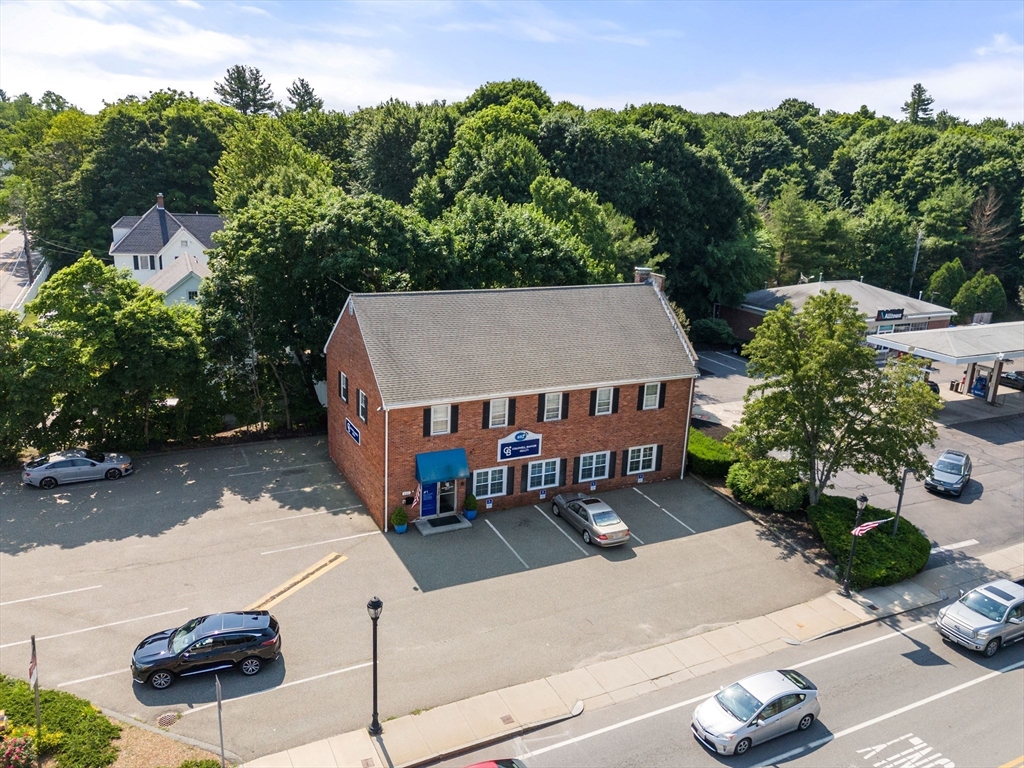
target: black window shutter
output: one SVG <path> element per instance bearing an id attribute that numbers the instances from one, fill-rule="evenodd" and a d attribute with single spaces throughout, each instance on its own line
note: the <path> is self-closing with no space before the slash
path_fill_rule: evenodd
<path id="1" fill-rule="evenodd" d="M 423 437 L 429 437 L 431 433 L 431 408 L 423 408 Z"/>
<path id="2" fill-rule="evenodd" d="M 629 449 L 625 449 L 622 453 L 622 457 L 621 476 L 625 478 L 628 474 L 629 456 Z"/>
<path id="3" fill-rule="evenodd" d="M 344 399 L 343 389 L 342 384 L 342 373 L 340 370 L 338 373 L 338 397 Z"/>
<path id="4" fill-rule="evenodd" d="M 597 395 L 597 390 L 592 390 L 590 397 L 590 406 L 589 415 L 593 417 L 596 413 Z"/>
<path id="5" fill-rule="evenodd" d="M 655 465 L 654 470 L 656 471 L 660 471 L 662 467 L 662 460 L 663 446 L 659 444 L 656 449 Z"/>
<path id="6" fill-rule="evenodd" d="M 580 457 L 574 457 L 573 470 L 573 484 L 580 483 Z"/>
<path id="7" fill-rule="evenodd" d="M 521 469 L 522 474 L 521 479 L 521 492 L 528 492 L 529 465 L 524 465 Z"/>
<path id="8" fill-rule="evenodd" d="M 514 426 L 516 417 L 516 398 L 510 398 L 508 402 L 508 426 Z"/>
<path id="9" fill-rule="evenodd" d="M 490 418 L 490 402 L 486 400 L 483 404 L 482 428 L 487 430 L 490 426 L 489 422 Z"/>
<path id="10" fill-rule="evenodd" d="M 565 486 L 566 482 L 567 459 L 563 458 L 560 462 L 560 465 L 558 479 L 558 486 Z"/>
<path id="11" fill-rule="evenodd" d="M 508 466 L 506 474 L 506 495 L 513 495 L 515 486 L 514 483 L 515 470 L 514 466 Z"/>
<path id="12" fill-rule="evenodd" d="M 615 477 L 616 461 L 616 451 L 611 451 L 609 456 L 608 465 L 608 471 L 607 475 L 610 479 Z"/>
<path id="13" fill-rule="evenodd" d="M 567 392 L 562 395 L 561 419 L 564 420 L 568 418 L 569 410 L 569 393 Z"/>
<path id="14" fill-rule="evenodd" d="M 645 386 L 640 384 L 638 391 L 637 406 L 637 411 L 643 410 L 644 400 L 644 394 Z"/>
<path id="15" fill-rule="evenodd" d="M 458 423 L 459 407 L 456 403 L 450 406 L 450 433 L 454 434 L 458 432 Z"/>
<path id="16" fill-rule="evenodd" d="M 617 387 L 613 389 L 612 404 L 612 412 L 613 414 L 618 412 L 619 400 L 619 388 Z"/>
<path id="17" fill-rule="evenodd" d="M 666 391 L 666 387 L 665 382 L 659 382 L 659 393 L 658 408 L 660 409 L 664 408 L 665 403 Z"/>
<path id="18" fill-rule="evenodd" d="M 545 394 L 541 393 L 538 397 L 538 407 L 537 422 L 544 422 L 545 408 Z"/>

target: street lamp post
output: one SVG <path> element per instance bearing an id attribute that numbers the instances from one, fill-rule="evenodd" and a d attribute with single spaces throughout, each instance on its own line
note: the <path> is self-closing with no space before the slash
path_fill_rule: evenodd
<path id="1" fill-rule="evenodd" d="M 854 558 L 857 536 L 853 534 L 852 538 L 850 555 L 844 579 L 842 592 L 843 596 L 850 597 L 850 586 L 849 588 L 852 563 Z M 868 502 L 868 497 L 862 493 L 856 499 L 857 509 L 855 529 L 860 526 L 862 514 Z"/>
<path id="2" fill-rule="evenodd" d="M 371 736 L 379 736 L 383 730 L 378 718 L 378 697 L 377 674 L 377 623 L 383 608 L 383 602 L 375 596 L 367 604 L 367 610 L 373 624 L 373 705 L 372 720 L 367 730 Z"/>

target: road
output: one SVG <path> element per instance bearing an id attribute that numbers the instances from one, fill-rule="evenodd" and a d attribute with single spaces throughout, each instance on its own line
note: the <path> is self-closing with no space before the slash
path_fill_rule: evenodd
<path id="1" fill-rule="evenodd" d="M 0 238 L 0 308 L 10 310 L 14 307 L 19 297 L 29 285 L 27 265 L 24 258 L 23 249 L 24 240 L 20 231 L 16 230 Z M 39 254 L 33 254 L 33 266 L 40 264 Z"/>
<path id="2" fill-rule="evenodd" d="M 944 642 L 931 624 L 936 610 L 926 609 L 799 646 L 616 704 L 440 764 L 452 767 L 502 757 L 518 757 L 530 768 L 701 766 L 777 766 L 893 768 L 1019 766 L 1024 758 L 1024 642 L 1004 649 L 991 660 Z M 690 717 L 698 704 L 721 687 L 766 668 L 797 668 L 820 688 L 821 717 L 806 733 L 793 733 L 754 747 L 743 757 L 717 757 L 704 749 L 689 732 Z"/>

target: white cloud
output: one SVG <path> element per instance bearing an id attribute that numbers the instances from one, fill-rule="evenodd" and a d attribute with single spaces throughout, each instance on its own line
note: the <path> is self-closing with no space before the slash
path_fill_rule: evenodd
<path id="1" fill-rule="evenodd" d="M 180 6 L 193 10 L 203 10 L 202 5 L 194 0 L 175 0 L 175 3 Z"/>
<path id="2" fill-rule="evenodd" d="M 1024 45 L 1018 44 L 1008 34 L 995 34 L 993 38 L 991 45 L 978 48 L 975 52 L 980 56 L 986 56 L 994 54 L 999 55 L 1006 55 L 1006 54 L 1019 56 L 1024 54 Z"/>

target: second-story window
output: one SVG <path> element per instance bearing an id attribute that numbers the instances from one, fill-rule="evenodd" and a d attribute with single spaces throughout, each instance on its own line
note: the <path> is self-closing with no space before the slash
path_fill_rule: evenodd
<path id="1" fill-rule="evenodd" d="M 607 415 L 612 413 L 612 406 L 613 388 L 601 388 L 596 391 L 595 409 L 594 411 L 595 415 Z"/>
<path id="2" fill-rule="evenodd" d="M 659 408 L 660 383 L 656 382 L 643 385 L 642 404 L 642 410 L 656 409 Z"/>
<path id="3" fill-rule="evenodd" d="M 450 405 L 440 405 L 431 407 L 431 426 L 430 431 L 431 435 L 437 435 L 448 434 L 450 431 Z"/>
<path id="4" fill-rule="evenodd" d="M 358 408 L 359 418 L 365 423 L 367 422 L 368 414 L 368 403 L 366 393 L 361 390 L 358 390 Z"/>
<path id="5" fill-rule="evenodd" d="M 544 396 L 544 421 L 556 421 L 562 419 L 562 395 L 559 391 L 552 393 L 546 393 Z"/>
<path id="6" fill-rule="evenodd" d="M 349 399 L 348 384 L 348 378 L 346 374 L 339 371 L 338 376 L 338 393 L 341 400 L 347 403 Z"/>
<path id="7" fill-rule="evenodd" d="M 507 426 L 508 420 L 508 398 L 490 400 L 489 415 L 489 428 L 503 427 Z"/>

